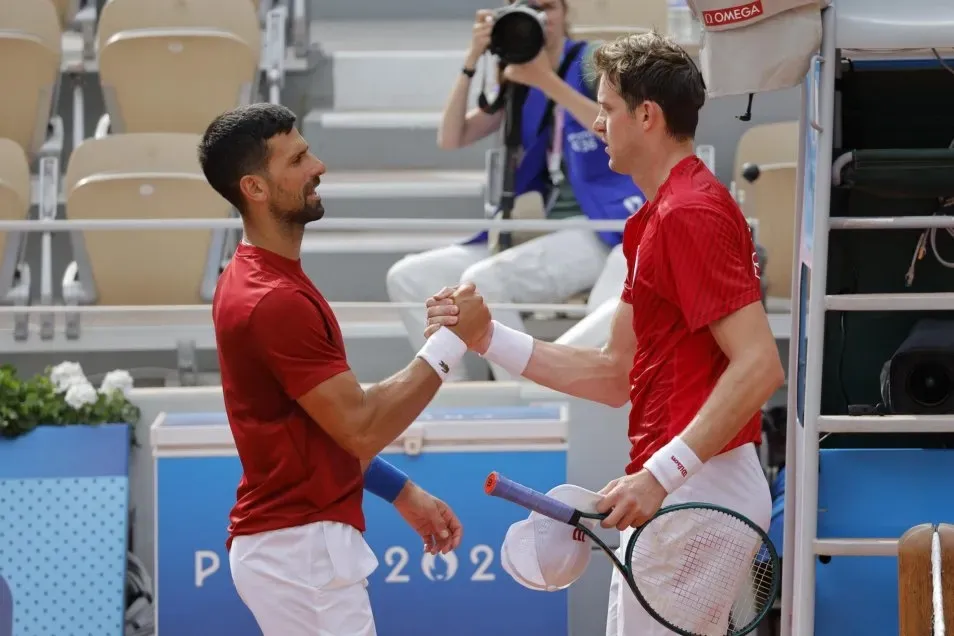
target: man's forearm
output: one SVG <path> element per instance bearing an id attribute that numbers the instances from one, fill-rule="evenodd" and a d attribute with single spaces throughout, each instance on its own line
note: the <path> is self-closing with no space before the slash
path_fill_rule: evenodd
<path id="1" fill-rule="evenodd" d="M 616 407 L 624 405 L 629 398 L 629 388 L 628 375 L 625 362 L 616 359 L 604 349 L 578 347 L 535 340 L 531 357 L 522 375 L 533 382 L 566 394 Z"/>
<path id="2" fill-rule="evenodd" d="M 719 453 L 739 432 L 754 414 L 759 411 L 785 380 L 775 355 L 757 353 L 751 356 L 731 361 L 700 410 L 680 436 L 701 462 L 705 462 Z"/>
<path id="3" fill-rule="evenodd" d="M 430 337 L 412 362 L 406 367 L 387 379 L 374 385 L 364 392 L 360 418 L 360 458 L 371 459 L 393 441 L 409 426 L 413 423 L 434 397 L 453 366 L 460 364 L 468 346 L 449 330 L 443 329 Z"/>
<path id="4" fill-rule="evenodd" d="M 368 462 L 413 423 L 434 397 L 442 385 L 441 378 L 428 363 L 416 357 L 409 365 L 392 376 L 372 386 L 365 391 L 365 406 L 367 410 L 364 435 L 364 455 Z"/>

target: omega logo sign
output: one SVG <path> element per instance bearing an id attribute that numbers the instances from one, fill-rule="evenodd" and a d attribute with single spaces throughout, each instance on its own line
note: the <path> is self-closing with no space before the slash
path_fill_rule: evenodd
<path id="1" fill-rule="evenodd" d="M 707 26 L 720 26 L 733 24 L 746 21 L 757 17 L 763 14 L 762 0 L 756 0 L 746 4 L 724 9 L 719 9 L 702 12 L 703 23 Z"/>

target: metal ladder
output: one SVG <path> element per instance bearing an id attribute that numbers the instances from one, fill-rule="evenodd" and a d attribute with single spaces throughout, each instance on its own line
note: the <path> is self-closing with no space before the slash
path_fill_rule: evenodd
<path id="1" fill-rule="evenodd" d="M 803 234 L 812 238 L 807 316 L 802 320 L 800 308 L 802 259 L 799 244 L 794 251 L 792 293 L 793 310 L 789 360 L 789 382 L 786 466 L 796 469 L 786 480 L 783 561 L 782 636 L 814 636 L 815 613 L 815 572 L 817 556 L 896 556 L 898 539 L 821 539 L 817 538 L 818 504 L 819 436 L 827 434 L 896 433 L 939 433 L 952 431 L 952 416 L 879 415 L 869 416 L 823 416 L 820 412 L 825 314 L 829 311 L 921 311 L 954 310 L 954 293 L 856 294 L 827 295 L 828 236 L 830 231 L 953 228 L 954 220 L 950 216 L 846 218 L 831 217 L 829 210 L 832 180 L 832 148 L 840 146 L 834 86 L 839 63 L 834 36 L 823 37 L 821 53 L 814 57 L 803 94 L 803 134 L 800 143 L 797 182 L 799 186 L 796 209 L 796 239 L 800 244 Z M 797 422 L 798 393 L 797 384 L 799 342 L 803 329 L 807 329 L 803 422 Z M 814 145 L 814 191 L 804 189 L 807 161 L 811 162 L 810 145 Z M 823 11 L 823 33 L 834 33 L 832 8 Z M 809 216 L 814 224 L 810 231 L 804 226 Z"/>

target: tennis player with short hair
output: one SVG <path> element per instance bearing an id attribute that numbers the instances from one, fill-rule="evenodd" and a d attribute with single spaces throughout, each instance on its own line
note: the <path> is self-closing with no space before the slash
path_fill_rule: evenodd
<path id="1" fill-rule="evenodd" d="M 492 336 L 481 340 L 474 350 L 514 374 L 564 393 L 618 407 L 631 402 L 629 429 L 631 459 L 623 475 L 603 488 L 599 512 L 612 511 L 603 525 L 622 530 L 621 545 L 625 545 L 633 528 L 647 521 L 661 506 L 690 501 L 713 503 L 735 510 L 768 529 L 772 500 L 754 447 L 761 442 L 761 407 L 784 382 L 784 372 L 761 299 L 759 268 L 748 223 L 727 190 L 694 154 L 694 136 L 705 97 L 704 79 L 684 50 L 655 33 L 626 36 L 598 48 L 594 60 L 601 79 L 597 98 L 601 108 L 593 130 L 605 140 L 611 168 L 630 175 L 650 200 L 626 222 L 623 244 L 629 270 L 607 344 L 601 349 L 576 348 L 545 342 L 493 322 Z M 606 635 L 611 636 L 652 636 L 671 633 L 649 617 L 614 570 Z M 428 300 L 429 331 L 456 323 L 451 287 Z M 678 586 L 691 584 L 692 571 L 683 571 L 668 583 Z"/>
<path id="2" fill-rule="evenodd" d="M 481 298 L 466 288 L 456 299 L 463 316 L 459 324 L 432 335 L 405 370 L 364 390 L 348 366 L 341 330 L 332 309 L 301 268 L 300 250 L 305 224 L 322 218 L 324 210 L 316 189 L 325 170 L 295 127 L 295 114 L 279 105 L 257 104 L 223 114 L 210 124 L 199 146 L 199 158 L 208 182 L 241 212 L 245 236 L 218 281 L 212 307 L 226 411 L 243 470 L 230 520 L 228 546 L 233 584 L 266 636 L 373 636 L 376 632 L 365 581 L 378 563 L 364 539 L 363 488 L 393 503 L 401 515 L 421 536 L 428 552 L 447 552 L 461 543 L 461 524 L 446 504 L 421 489 L 376 455 L 417 418 L 471 344 L 487 331 L 490 315 Z"/>

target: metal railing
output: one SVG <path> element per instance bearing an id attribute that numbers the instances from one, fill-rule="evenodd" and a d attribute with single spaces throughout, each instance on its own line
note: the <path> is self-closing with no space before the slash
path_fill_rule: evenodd
<path id="1" fill-rule="evenodd" d="M 546 232 L 573 229 L 583 229 L 597 231 L 622 232 L 626 220 L 593 221 L 586 219 L 543 220 L 461 219 L 443 219 L 439 220 L 400 218 L 378 218 L 332 219 L 328 218 L 313 222 L 306 226 L 306 231 L 355 231 L 446 232 L 475 233 L 485 230 Z M 0 232 L 102 231 L 133 230 L 177 230 L 242 229 L 241 218 L 212 218 L 204 219 L 182 218 L 163 219 L 91 219 L 75 220 L 65 219 L 0 221 Z"/>
<path id="2" fill-rule="evenodd" d="M 211 313 L 211 304 L 194 304 L 192 305 L 51 305 L 42 307 L 42 313 L 59 314 L 85 314 L 98 315 L 121 314 L 125 315 L 146 314 L 152 315 L 161 314 L 175 314 L 181 316 L 194 314 L 198 317 L 208 317 Z M 547 313 L 563 313 L 569 315 L 586 315 L 587 305 L 579 303 L 488 303 L 487 306 L 492 310 Z M 347 301 L 328 301 L 334 311 L 364 311 L 401 310 L 406 309 L 423 310 L 424 302 Z M 0 315 L 9 314 L 20 314 L 26 312 L 29 308 L 10 306 L 0 306 Z"/>
<path id="3" fill-rule="evenodd" d="M 0 305 L 0 317 L 9 317 L 13 323 L 13 341 L 24 343 L 36 334 L 43 343 L 52 344 L 58 341 L 56 315 L 65 319 L 65 335 L 67 342 L 81 339 L 81 317 L 112 319 L 114 325 L 116 316 L 127 317 L 131 326 L 145 319 L 160 323 L 165 320 L 181 325 L 190 324 L 201 330 L 211 325 L 211 305 L 124 305 L 114 306 L 85 304 L 67 293 L 67 274 L 64 275 L 63 298 L 54 298 L 51 235 L 57 232 L 116 231 L 127 230 L 213 230 L 237 232 L 242 228 L 241 218 L 174 219 L 55 219 L 55 207 L 51 209 L 49 191 L 56 181 L 55 158 L 40 173 L 41 210 L 45 210 L 36 220 L 0 221 L 0 232 L 21 233 L 41 233 L 43 241 L 40 294 L 39 299 L 21 298 L 11 305 Z M 626 220 L 594 221 L 586 219 L 548 220 L 455 219 L 433 220 L 425 219 L 349 218 L 345 219 L 323 219 L 306 225 L 308 232 L 353 232 L 357 237 L 366 232 L 379 231 L 404 236 L 437 232 L 458 233 L 462 238 L 486 230 L 550 232 L 571 229 L 622 232 Z M 335 312 L 351 312 L 347 319 L 356 323 L 384 323 L 381 312 L 423 308 L 423 303 L 365 302 L 331 302 Z M 562 315 L 571 318 L 583 318 L 587 313 L 588 305 L 581 303 L 489 303 L 491 310 L 508 310 L 531 314 Z M 391 313 L 383 317 L 398 322 L 398 315 Z M 32 317 L 38 319 L 38 328 L 30 322 Z"/>

